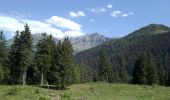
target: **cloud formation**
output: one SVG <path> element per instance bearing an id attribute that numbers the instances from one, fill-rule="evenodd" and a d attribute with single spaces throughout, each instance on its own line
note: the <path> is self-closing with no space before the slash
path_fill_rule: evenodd
<path id="1" fill-rule="evenodd" d="M 30 27 L 32 34 L 39 33 L 47 32 L 45 33 L 50 34 L 57 38 L 62 38 L 66 36 L 75 37 L 80 36 L 84 34 L 81 28 L 83 26 L 75 22 L 65 18 L 57 16 L 53 16 L 50 18 L 44 21 L 33 20 L 21 18 L 17 16 L 16 17 L 12 16 L 8 16 L 0 15 L 0 30 L 2 30 L 6 32 L 7 33 L 12 33 L 11 36 L 13 36 L 16 30 L 22 31 L 24 28 L 25 23 L 29 23 L 28 24 Z"/>
<path id="2" fill-rule="evenodd" d="M 107 8 L 111 9 L 113 7 L 111 6 L 113 5 L 109 4 L 108 3 Z"/>
<path id="3" fill-rule="evenodd" d="M 92 12 L 97 13 L 105 12 L 107 10 L 104 8 L 93 8 L 89 10 Z"/>
<path id="4" fill-rule="evenodd" d="M 70 17 L 76 18 L 81 17 L 87 16 L 86 15 L 84 12 L 80 11 L 77 12 L 71 12 L 69 13 Z"/>
<path id="5" fill-rule="evenodd" d="M 122 12 L 117 10 L 118 11 L 113 11 L 111 14 L 112 17 L 116 18 L 122 14 Z"/>
<path id="6" fill-rule="evenodd" d="M 110 15 L 115 18 L 122 17 L 127 17 L 134 14 L 133 12 L 125 13 L 121 12 L 123 11 L 116 10 L 114 11 L 112 11 L 112 13 Z"/>

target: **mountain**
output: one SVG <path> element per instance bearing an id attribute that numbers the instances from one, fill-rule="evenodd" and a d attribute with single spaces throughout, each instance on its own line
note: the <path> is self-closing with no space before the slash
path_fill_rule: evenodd
<path id="1" fill-rule="evenodd" d="M 91 48 L 103 43 L 103 42 L 111 40 L 111 38 L 108 38 L 104 36 L 97 33 L 92 33 L 94 34 L 87 34 L 83 36 L 75 38 L 71 38 L 72 44 L 73 44 L 74 52 L 77 53 L 81 51 L 83 51 Z"/>
<path id="2" fill-rule="evenodd" d="M 94 70 L 98 70 L 99 54 L 100 50 L 103 49 L 107 52 L 107 56 L 110 60 L 113 66 L 114 67 L 119 66 L 119 59 L 121 56 L 122 54 L 125 58 L 126 64 L 126 66 L 130 74 L 132 74 L 133 70 L 134 64 L 137 58 L 141 53 L 145 52 L 155 59 L 158 64 L 164 64 L 166 68 L 167 66 L 168 68 L 168 62 L 170 65 L 170 28 L 166 26 L 158 24 L 151 24 L 147 26 L 139 29 L 135 31 L 124 37 L 117 39 L 113 39 L 109 41 L 102 43 L 102 44 L 88 50 L 86 50 L 75 55 L 75 59 L 77 63 L 84 61 L 88 63 Z"/>
<path id="3" fill-rule="evenodd" d="M 86 34 L 82 36 L 74 38 L 70 38 L 71 41 L 73 45 L 74 53 L 75 54 L 79 53 L 81 51 L 89 49 L 103 43 L 103 42 L 111 40 L 111 38 L 106 37 L 97 33 L 94 33 L 90 34 Z M 42 34 L 40 33 L 36 33 L 38 34 L 32 34 L 33 40 L 33 45 L 37 45 L 35 44 L 42 38 Z M 9 45 L 11 45 L 13 41 L 12 39 L 10 40 L 8 40 L 7 43 Z M 54 38 L 54 39 L 57 43 L 59 40 L 60 39 Z"/>

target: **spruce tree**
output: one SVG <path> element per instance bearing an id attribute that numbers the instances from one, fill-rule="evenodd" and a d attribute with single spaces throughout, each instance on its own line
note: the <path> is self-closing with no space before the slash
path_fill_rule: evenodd
<path id="1" fill-rule="evenodd" d="M 49 83 L 54 85 L 58 86 L 59 82 L 59 73 L 57 63 L 57 59 L 58 61 L 57 56 L 57 48 L 56 43 L 52 36 L 50 34 L 49 39 L 49 45 L 51 52 L 50 56 L 51 54 L 51 58 L 50 67 L 48 71 L 48 75 L 47 78 Z"/>
<path id="2" fill-rule="evenodd" d="M 144 53 L 140 55 L 135 64 L 134 68 L 134 72 L 133 77 L 134 77 L 133 82 L 136 84 L 147 84 L 147 71 L 148 61 L 147 63 L 148 59 L 148 58 L 146 54 Z"/>
<path id="3" fill-rule="evenodd" d="M 74 71 L 74 67 L 73 54 L 73 50 L 71 42 L 68 38 L 65 38 L 63 42 L 61 43 L 60 41 L 59 43 L 57 47 L 58 47 L 57 50 L 57 63 L 59 70 L 60 84 L 61 88 L 65 88 L 66 86 L 71 84 L 73 83 Z"/>
<path id="4" fill-rule="evenodd" d="M 24 31 L 20 32 L 20 39 L 19 37 L 20 43 L 20 48 L 19 46 L 20 54 L 20 58 L 21 56 L 20 61 L 20 66 L 22 73 L 22 84 L 25 85 L 26 83 L 27 70 L 30 65 L 31 67 L 32 61 L 32 39 L 31 32 L 28 25 L 26 24 L 24 27 Z"/>
<path id="5" fill-rule="evenodd" d="M 19 48 L 20 44 L 19 39 L 19 31 L 17 31 L 15 37 L 14 36 L 14 41 L 12 45 L 11 44 L 11 48 L 9 54 L 10 69 L 10 71 L 11 83 L 14 84 L 19 84 L 20 82 L 20 77 L 22 73 L 21 74 L 20 65 L 20 58 L 21 60 L 20 56 L 21 58 Z"/>
<path id="6" fill-rule="evenodd" d="M 3 31 L 0 31 L 0 66 L 3 66 L 5 62 L 7 55 L 7 53 L 6 50 L 7 52 L 6 47 L 6 43 L 5 34 L 4 36 Z"/>
<path id="7" fill-rule="evenodd" d="M 84 83 L 92 81 L 92 72 L 90 68 L 86 63 L 82 61 L 79 66 L 80 66 L 80 79 L 81 83 Z"/>
<path id="8" fill-rule="evenodd" d="M 147 80 L 149 85 L 155 84 L 159 83 L 159 80 L 157 67 L 154 61 L 152 61 L 154 60 L 150 58 L 148 61 L 148 65 L 147 74 Z"/>
<path id="9" fill-rule="evenodd" d="M 162 85 L 166 85 L 166 77 L 165 79 L 166 73 L 165 68 L 163 64 L 160 64 L 158 68 L 159 69 L 158 73 L 159 79 L 159 84 Z"/>
<path id="10" fill-rule="evenodd" d="M 51 59 L 51 51 L 49 42 L 48 38 L 49 38 L 45 33 L 41 35 L 43 35 L 43 36 L 41 40 L 40 39 L 36 46 L 35 61 L 36 65 L 38 68 L 41 74 L 40 84 L 41 86 L 46 84 L 43 83 L 46 81 L 46 77 L 45 75 L 48 71 L 50 67 Z"/>
<path id="11" fill-rule="evenodd" d="M 106 55 L 106 53 L 103 48 L 100 53 L 99 69 L 99 80 L 105 82 L 111 82 L 109 83 L 113 82 L 113 73 L 112 66 L 109 60 Z"/>
<path id="12" fill-rule="evenodd" d="M 6 83 L 8 79 L 7 75 L 8 77 L 8 69 L 6 65 L 7 57 L 7 52 L 6 43 L 5 34 L 4 36 L 3 31 L 1 31 L 0 34 L 0 83 L 3 84 L 1 83 Z"/>
<path id="13" fill-rule="evenodd" d="M 126 66 L 126 62 L 125 58 L 123 54 L 122 53 L 119 59 L 119 64 L 120 66 L 119 71 L 119 75 L 121 82 L 125 82 L 124 83 L 128 82 L 129 78 L 129 76 Z"/>

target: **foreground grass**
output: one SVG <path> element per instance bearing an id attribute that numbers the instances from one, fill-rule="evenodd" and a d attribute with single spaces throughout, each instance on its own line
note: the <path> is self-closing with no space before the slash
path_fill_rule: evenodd
<path id="1" fill-rule="evenodd" d="M 143 86 L 135 85 L 121 84 L 117 84 L 97 83 L 88 83 L 86 84 L 77 84 L 70 86 L 68 90 L 57 90 L 47 89 L 35 86 L 5 86 L 1 85 L 0 88 L 0 100 L 170 100 L 170 87 L 156 86 Z"/>

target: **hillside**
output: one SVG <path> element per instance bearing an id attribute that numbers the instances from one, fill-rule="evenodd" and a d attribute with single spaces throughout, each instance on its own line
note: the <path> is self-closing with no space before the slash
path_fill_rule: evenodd
<path id="1" fill-rule="evenodd" d="M 68 90 L 57 90 L 47 89 L 39 87 L 33 86 L 0 86 L 0 96 L 1 100 L 168 100 L 170 99 L 169 95 L 170 93 L 170 89 L 169 87 L 157 86 L 146 86 L 142 85 L 140 86 L 136 85 L 118 84 L 98 83 L 89 83 L 85 84 L 77 84 L 70 86 Z"/>
<path id="2" fill-rule="evenodd" d="M 128 35 L 122 38 L 112 40 L 104 43 L 94 48 L 78 53 L 75 57 L 77 63 L 82 61 L 86 61 L 94 70 L 96 70 L 98 66 L 98 60 L 99 52 L 101 49 L 102 47 L 107 53 L 107 55 L 112 63 L 113 67 L 118 66 L 119 62 L 120 55 L 123 54 L 125 57 L 126 62 L 126 66 L 130 74 L 131 73 L 132 75 L 134 63 L 136 60 L 137 56 L 139 56 L 142 52 L 146 52 L 147 53 L 156 60 L 158 64 L 161 63 L 163 63 L 167 69 L 168 65 L 170 56 L 170 32 L 170 28 L 163 25 L 153 24 L 152 24 L 135 31 Z"/>

